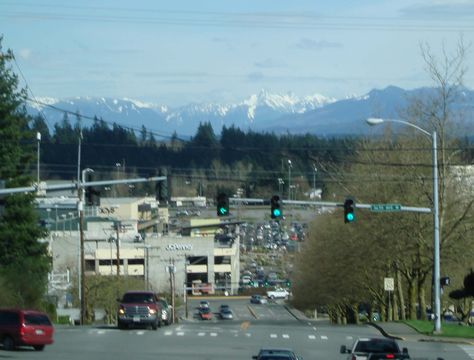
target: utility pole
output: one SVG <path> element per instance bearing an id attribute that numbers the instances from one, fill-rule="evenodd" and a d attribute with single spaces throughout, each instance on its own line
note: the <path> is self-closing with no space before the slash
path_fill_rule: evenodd
<path id="1" fill-rule="evenodd" d="M 116 257 L 117 263 L 116 267 L 117 277 L 117 282 L 118 284 L 120 273 L 120 234 L 121 224 L 120 220 L 119 220 L 115 222 L 116 228 Z"/>
<path id="2" fill-rule="evenodd" d="M 185 253 L 184 262 L 184 267 L 185 271 L 184 276 L 184 294 L 185 312 L 185 317 L 187 320 L 188 314 L 188 298 L 187 294 L 188 288 L 187 290 L 188 285 L 187 278 L 187 256 Z"/>
<path id="3" fill-rule="evenodd" d="M 85 273 L 85 267 L 84 244 L 84 214 L 85 192 L 84 186 L 85 180 L 85 174 L 88 172 L 93 172 L 93 169 L 87 168 L 82 170 L 81 179 L 78 178 L 78 201 L 79 223 L 80 245 L 80 262 L 79 266 L 80 270 L 79 272 L 80 276 L 80 295 L 79 293 L 81 308 L 80 314 L 80 318 L 81 326 L 85 324 L 87 320 L 86 280 Z"/>

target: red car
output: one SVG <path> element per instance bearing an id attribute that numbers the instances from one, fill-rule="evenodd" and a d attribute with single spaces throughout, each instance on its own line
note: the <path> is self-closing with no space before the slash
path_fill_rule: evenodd
<path id="1" fill-rule="evenodd" d="M 35 350 L 39 351 L 43 350 L 45 346 L 53 343 L 53 338 L 54 328 L 47 314 L 33 310 L 7 309 L 0 309 L 0 340 L 3 345 L 3 350 L 13 350 L 18 346 L 32 346 Z"/>
<path id="2" fill-rule="evenodd" d="M 212 313 L 210 309 L 208 308 L 201 308 L 199 312 L 201 320 L 211 320 L 212 318 Z"/>

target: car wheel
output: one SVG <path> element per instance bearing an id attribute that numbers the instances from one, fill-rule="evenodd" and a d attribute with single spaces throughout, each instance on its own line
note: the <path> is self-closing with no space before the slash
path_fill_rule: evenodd
<path id="1" fill-rule="evenodd" d="M 34 346 L 33 346 L 36 351 L 40 351 L 44 350 L 45 346 L 46 345 L 36 345 Z"/>
<path id="2" fill-rule="evenodd" d="M 9 351 L 10 351 L 14 350 L 15 346 L 14 340 L 10 336 L 6 336 L 3 340 L 3 346 L 4 350 Z"/>

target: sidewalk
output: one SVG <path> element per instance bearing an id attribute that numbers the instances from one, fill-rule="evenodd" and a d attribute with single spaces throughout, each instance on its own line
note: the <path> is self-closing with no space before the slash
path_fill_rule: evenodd
<path id="1" fill-rule="evenodd" d="M 432 336 L 419 333 L 411 327 L 403 323 L 399 322 L 370 322 L 368 324 L 376 328 L 380 331 L 383 336 L 400 340 L 435 342 L 454 343 L 461 344 L 474 345 L 474 339 L 464 338 L 449 337 L 437 336 Z"/>

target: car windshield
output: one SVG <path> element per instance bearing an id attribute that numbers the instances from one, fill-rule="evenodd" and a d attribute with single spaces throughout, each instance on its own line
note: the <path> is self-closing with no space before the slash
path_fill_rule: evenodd
<path id="1" fill-rule="evenodd" d="M 123 296 L 122 302 L 125 303 L 153 303 L 154 301 L 154 297 L 152 294 L 140 293 L 128 293 Z"/>
<path id="2" fill-rule="evenodd" d="M 400 351 L 396 343 L 392 341 L 382 339 L 380 340 L 359 341 L 356 346 L 354 352 L 375 353 L 385 353 L 387 352 L 392 353 L 396 353 Z"/>
<path id="3" fill-rule="evenodd" d="M 25 325 L 51 325 L 51 323 L 48 317 L 48 316 L 41 314 L 25 314 L 24 318 L 25 320 Z"/>

